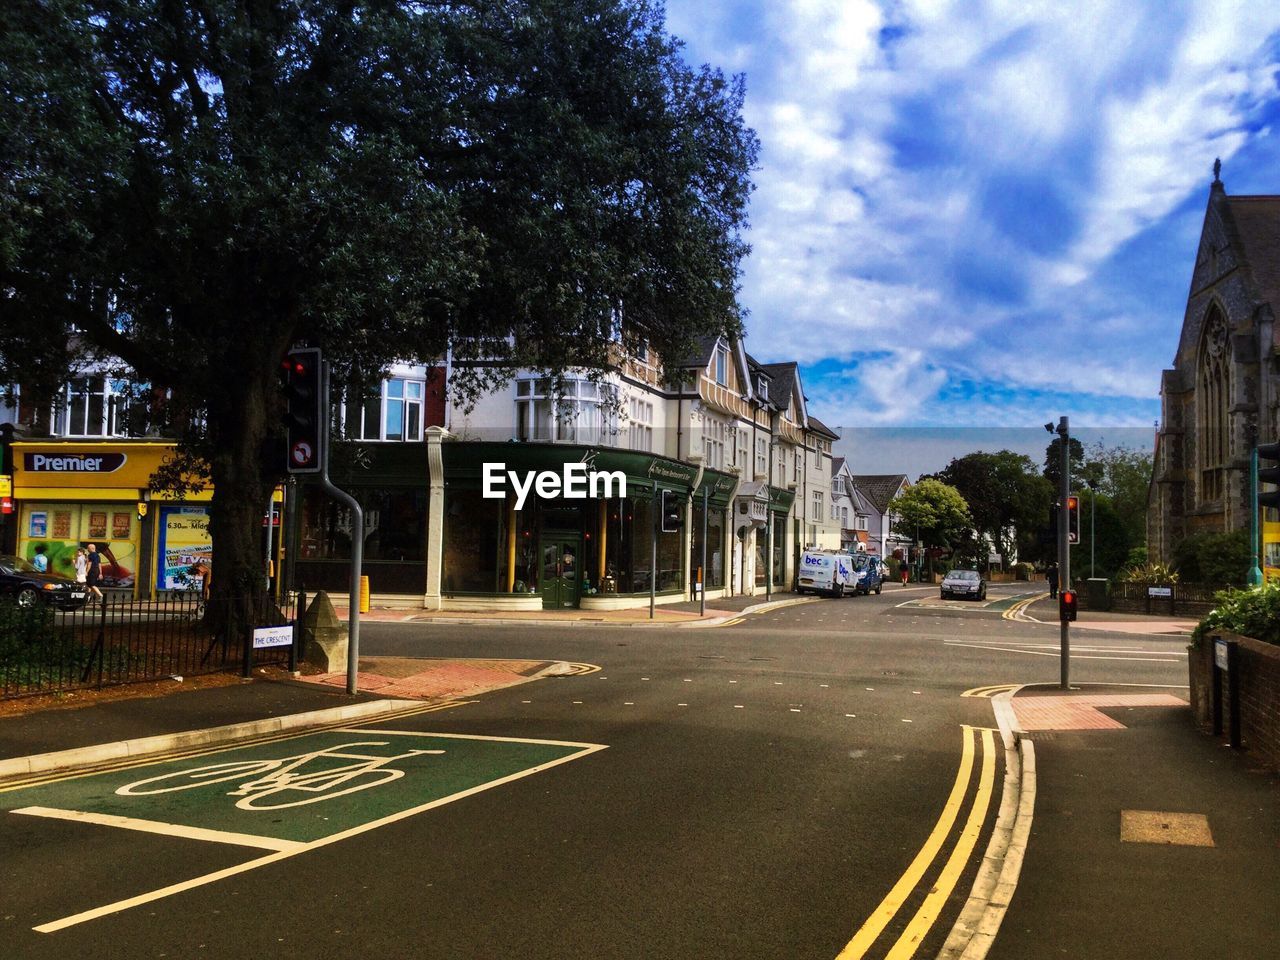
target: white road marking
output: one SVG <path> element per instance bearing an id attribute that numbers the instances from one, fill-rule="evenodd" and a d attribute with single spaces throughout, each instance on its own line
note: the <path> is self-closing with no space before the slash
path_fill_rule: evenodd
<path id="1" fill-rule="evenodd" d="M 407 809 L 303 845 L 299 850 L 280 851 L 195 878 L 33 927 L 36 932 L 50 933 L 202 886 L 370 831 L 444 805 L 547 770 L 608 748 L 607 745 L 573 742 L 413 731 L 391 731 L 378 729 L 378 735 L 398 735 L 448 738 L 579 747 L 579 752 L 565 756 L 412 808 Z"/>
<path id="2" fill-rule="evenodd" d="M 1114 656 L 1099 656 L 1079 655 L 1073 649 L 1072 654 L 1073 659 L 1108 660 L 1134 662 L 1148 662 L 1179 663 L 1185 660 L 1185 655 L 1178 657 L 1136 657 Z M 1039 651 L 970 643 L 948 640 L 945 644 L 1002 652 L 1010 652 L 1031 655 L 1036 655 L 1056 658 L 1060 656 L 1060 652 Z"/>
<path id="3" fill-rule="evenodd" d="M 306 843 L 227 831 L 223 831 L 100 813 L 34 806 L 12 810 L 11 813 L 106 826 L 187 839 L 224 843 L 276 851 L 298 851 L 306 847 Z"/>

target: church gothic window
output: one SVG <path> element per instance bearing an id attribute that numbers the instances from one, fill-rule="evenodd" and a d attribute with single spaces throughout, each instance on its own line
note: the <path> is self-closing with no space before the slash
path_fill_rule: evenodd
<path id="1" fill-rule="evenodd" d="M 1221 311 L 1215 306 L 1210 309 L 1205 325 L 1198 361 L 1196 395 L 1199 433 L 1200 502 L 1221 500 L 1224 490 L 1224 472 L 1230 453 L 1229 407 L 1230 403 L 1230 350 L 1227 324 Z"/>

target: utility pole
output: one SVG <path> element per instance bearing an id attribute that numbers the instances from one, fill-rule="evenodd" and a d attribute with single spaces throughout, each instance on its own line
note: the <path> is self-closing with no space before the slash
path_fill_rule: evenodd
<path id="1" fill-rule="evenodd" d="M 1070 438 L 1068 417 L 1062 416 L 1055 431 L 1061 440 L 1060 461 L 1058 542 L 1059 569 L 1059 594 L 1071 588 L 1069 527 L 1070 523 Z M 1069 622 L 1061 610 L 1060 601 L 1060 685 L 1063 690 L 1069 689 Z"/>

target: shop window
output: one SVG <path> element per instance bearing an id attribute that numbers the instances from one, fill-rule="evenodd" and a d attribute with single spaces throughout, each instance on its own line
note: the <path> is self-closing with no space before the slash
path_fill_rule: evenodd
<path id="1" fill-rule="evenodd" d="M 382 382 L 376 395 L 349 398 L 343 406 L 343 428 L 346 437 L 354 440 L 411 442 L 422 440 L 425 381 L 405 378 L 390 378 Z"/>
<path id="2" fill-rule="evenodd" d="M 706 565 L 704 571 L 704 584 L 707 589 L 723 588 L 726 562 L 725 557 L 725 509 L 716 507 L 709 507 L 706 512 Z M 703 565 L 703 504 L 696 496 L 693 503 L 693 526 L 691 532 L 691 549 L 689 566 L 690 583 L 695 582 L 697 569 Z"/>
<path id="3" fill-rule="evenodd" d="M 447 595 L 458 593 L 488 593 L 505 592 L 505 558 L 503 554 L 506 538 L 506 506 L 504 501 L 484 498 L 481 491 L 445 489 L 444 546 L 441 573 L 441 589 Z"/>

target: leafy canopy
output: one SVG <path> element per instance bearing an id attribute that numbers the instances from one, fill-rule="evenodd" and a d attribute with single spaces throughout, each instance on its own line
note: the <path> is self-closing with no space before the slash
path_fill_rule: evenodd
<path id="1" fill-rule="evenodd" d="M 903 536 L 920 539 L 928 547 L 949 547 L 958 542 L 973 524 L 969 507 L 962 495 L 953 487 L 936 479 L 924 478 L 901 493 L 890 502 L 889 509 L 894 516 L 893 531 Z"/>

